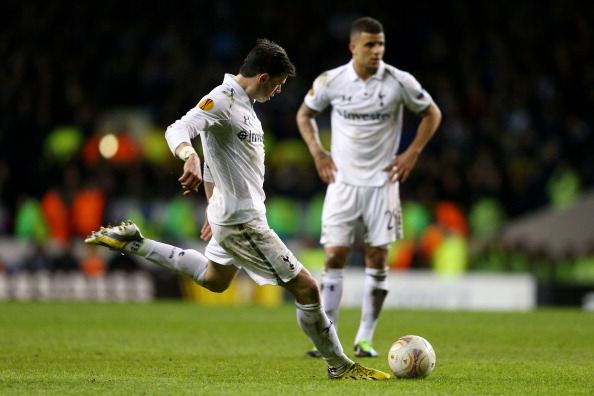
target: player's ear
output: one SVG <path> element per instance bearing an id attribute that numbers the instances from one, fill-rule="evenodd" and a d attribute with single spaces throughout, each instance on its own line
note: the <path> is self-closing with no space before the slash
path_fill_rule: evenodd
<path id="1" fill-rule="evenodd" d="M 349 38 L 349 46 L 348 46 L 351 53 L 354 55 L 355 53 L 357 43 L 360 37 L 360 33 L 353 33 L 355 34 L 351 34 Z"/>
<path id="2" fill-rule="evenodd" d="M 259 73 L 258 80 L 260 84 L 266 83 L 270 78 L 270 75 L 267 73 L 261 73 L 260 75 Z"/>
<path id="3" fill-rule="evenodd" d="M 352 40 L 349 44 L 349 49 L 352 55 L 353 54 L 354 56 L 356 45 Z"/>

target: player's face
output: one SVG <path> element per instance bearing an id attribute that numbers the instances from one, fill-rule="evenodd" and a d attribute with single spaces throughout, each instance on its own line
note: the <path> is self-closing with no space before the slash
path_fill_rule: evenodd
<path id="1" fill-rule="evenodd" d="M 380 62 L 383 58 L 385 50 L 385 38 L 384 33 L 375 34 L 364 32 L 353 38 L 349 46 L 357 69 L 362 71 L 366 74 L 371 75 L 375 73 L 379 67 Z"/>
<path id="2" fill-rule="evenodd" d="M 287 81 L 287 76 L 282 76 L 272 77 L 266 74 L 267 78 L 261 80 L 260 88 L 259 88 L 257 96 L 255 98 L 256 101 L 261 102 L 265 102 L 271 99 L 275 95 L 282 91 L 282 85 Z"/>

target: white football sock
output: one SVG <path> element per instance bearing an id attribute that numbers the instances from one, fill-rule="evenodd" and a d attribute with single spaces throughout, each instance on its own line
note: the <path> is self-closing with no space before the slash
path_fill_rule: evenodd
<path id="1" fill-rule="evenodd" d="M 365 268 L 366 276 L 364 285 L 362 307 L 360 325 L 355 340 L 355 344 L 360 341 L 364 340 L 372 342 L 376 325 L 386 296 L 388 292 L 386 277 L 388 272 L 384 269 Z"/>
<path id="2" fill-rule="evenodd" d="M 154 263 L 171 271 L 189 276 L 199 284 L 203 283 L 207 268 L 208 259 L 201 253 L 192 249 L 185 250 L 175 246 L 159 242 L 145 238 L 141 242 L 133 241 L 127 244 L 123 250 L 124 252 L 141 256 Z"/>
<path id="3" fill-rule="evenodd" d="M 321 286 L 321 293 L 322 305 L 327 316 L 334 324 L 337 329 L 337 324 L 339 313 L 340 302 L 342 297 L 343 289 L 344 269 L 326 269 L 322 275 Z"/>
<path id="4" fill-rule="evenodd" d="M 297 312 L 297 320 L 300 327 L 312 342 L 328 365 L 334 371 L 339 372 L 354 364 L 344 353 L 336 332 L 335 328 L 322 309 L 320 303 L 312 304 L 300 304 L 296 302 Z"/>

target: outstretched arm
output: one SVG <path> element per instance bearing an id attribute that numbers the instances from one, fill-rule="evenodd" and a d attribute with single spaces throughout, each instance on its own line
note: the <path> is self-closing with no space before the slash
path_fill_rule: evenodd
<path id="1" fill-rule="evenodd" d="M 390 179 L 393 183 L 398 180 L 402 182 L 406 181 L 415 165 L 420 154 L 424 148 L 436 131 L 440 124 L 442 116 L 439 108 L 433 103 L 426 108 L 420 115 L 422 118 L 417 129 L 416 136 L 406 150 L 395 158 L 384 170 L 390 173 Z"/>
<path id="2" fill-rule="evenodd" d="M 309 150 L 314 160 L 317 171 L 321 179 L 326 183 L 330 183 L 334 182 L 334 172 L 337 170 L 331 156 L 324 148 L 320 140 L 318 127 L 315 118 L 319 113 L 309 108 L 303 103 L 297 113 L 296 120 L 299 131 Z"/>

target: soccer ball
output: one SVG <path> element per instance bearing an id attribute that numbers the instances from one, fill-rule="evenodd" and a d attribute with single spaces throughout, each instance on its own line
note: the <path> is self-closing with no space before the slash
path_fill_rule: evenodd
<path id="1" fill-rule="evenodd" d="M 432 346 L 427 340 L 422 337 L 414 335 L 406 335 L 396 340 L 389 349 L 388 356 L 388 363 L 393 373 L 400 378 L 427 377 L 433 370 L 436 363 L 436 356 Z"/>

